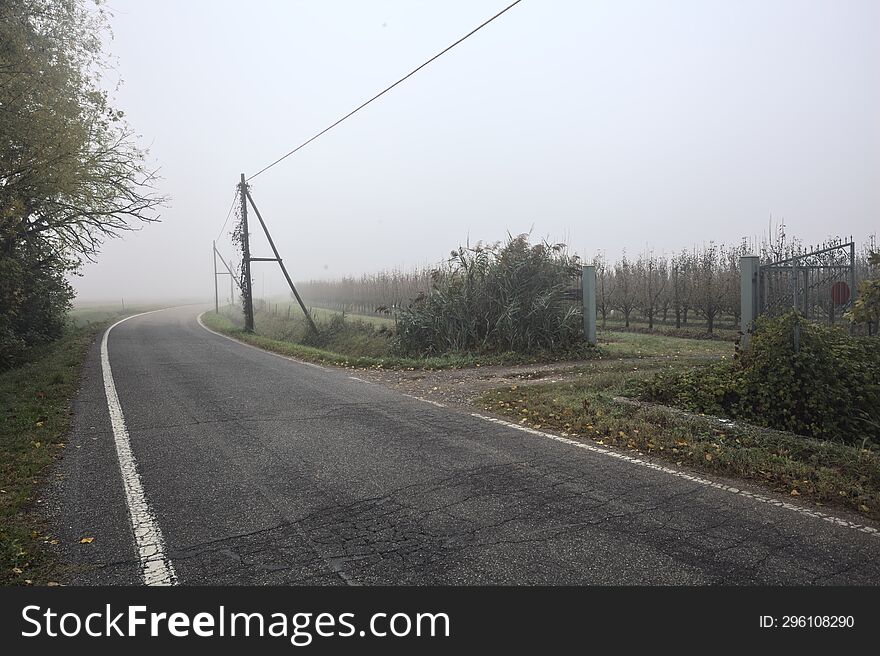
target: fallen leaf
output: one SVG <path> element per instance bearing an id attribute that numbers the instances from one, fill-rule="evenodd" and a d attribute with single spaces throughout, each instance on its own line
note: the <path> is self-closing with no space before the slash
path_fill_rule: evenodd
<path id="1" fill-rule="evenodd" d="M 94 538 L 95 537 L 85 537 L 80 539 L 80 543 L 83 544 L 89 544 L 93 542 Z"/>
<path id="2" fill-rule="evenodd" d="M 862 504 L 859 506 L 859 510 L 866 513 L 870 512 L 869 506 Z"/>
<path id="3" fill-rule="evenodd" d="M 707 461 L 711 461 L 712 459 L 712 454 L 707 452 L 706 454 L 705 452 L 705 458 Z"/>
<path id="4" fill-rule="evenodd" d="M 790 496 L 799 496 L 800 493 L 796 490 L 798 489 L 792 489 L 790 494 L 792 495 Z"/>

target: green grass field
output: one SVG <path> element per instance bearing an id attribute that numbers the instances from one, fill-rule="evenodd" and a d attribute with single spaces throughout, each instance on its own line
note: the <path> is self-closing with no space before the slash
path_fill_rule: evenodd
<path id="1" fill-rule="evenodd" d="M 157 304 L 121 305 L 101 303 L 83 303 L 75 305 L 68 315 L 69 325 L 75 328 L 97 323 L 107 322 L 114 319 L 120 319 L 126 316 L 157 309 L 165 306 Z"/>

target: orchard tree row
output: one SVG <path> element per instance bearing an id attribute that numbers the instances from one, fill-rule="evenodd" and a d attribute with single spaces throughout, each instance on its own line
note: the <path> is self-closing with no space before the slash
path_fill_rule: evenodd
<path id="1" fill-rule="evenodd" d="M 668 254 L 647 250 L 634 256 L 625 253 L 615 261 L 610 261 L 600 252 L 589 263 L 595 265 L 597 277 L 597 317 L 602 327 L 631 327 L 635 324 L 652 330 L 661 325 L 677 329 L 713 333 L 720 328 L 737 330 L 740 318 L 740 257 L 747 255 L 758 255 L 762 263 L 771 263 L 850 241 L 836 237 L 814 246 L 789 238 L 782 224 L 768 237 L 759 242 L 743 240 L 737 245 L 710 243 Z M 408 271 L 396 270 L 334 280 L 313 280 L 299 285 L 301 293 L 308 302 L 316 306 L 360 314 L 397 313 L 417 299 L 429 294 L 439 278 L 449 271 L 449 262 L 445 262 L 432 269 L 424 268 Z M 876 247 L 872 237 L 856 251 L 856 282 L 869 277 L 869 253 Z M 846 264 L 846 250 L 826 254 L 810 260 L 812 264 L 835 265 Z M 817 293 L 817 304 L 831 304 L 828 284 Z M 579 283 L 576 279 L 571 282 L 574 289 Z"/>

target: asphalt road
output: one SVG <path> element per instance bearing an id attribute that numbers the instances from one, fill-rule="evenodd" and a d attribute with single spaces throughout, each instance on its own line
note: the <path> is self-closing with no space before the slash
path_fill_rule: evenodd
<path id="1" fill-rule="evenodd" d="M 200 308 L 186 307 L 139 316 L 114 327 L 108 339 L 109 360 L 146 501 L 164 537 L 165 554 L 181 584 L 880 584 L 880 534 L 871 534 L 623 460 L 486 421 L 467 412 L 434 406 L 376 384 L 351 379 L 354 372 L 296 363 L 210 333 L 195 321 Z M 141 584 L 143 567 L 136 547 L 102 375 L 99 343 L 88 356 L 81 392 L 75 404 L 74 428 L 48 503 L 73 584 Z"/>

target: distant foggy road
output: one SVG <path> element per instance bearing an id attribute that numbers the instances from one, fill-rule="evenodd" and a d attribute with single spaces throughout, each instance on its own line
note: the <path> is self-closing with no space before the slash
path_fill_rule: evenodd
<path id="1" fill-rule="evenodd" d="M 880 537 L 844 527 L 597 453 L 486 421 L 465 412 L 431 405 L 375 384 L 353 379 L 357 372 L 299 364 L 211 334 L 197 323 L 198 308 L 187 307 L 138 316 L 116 326 L 108 338 L 109 359 L 144 497 L 164 541 L 164 552 L 180 584 L 856 584 L 880 584 Z M 74 583 L 141 584 L 143 580 L 105 392 L 98 343 L 87 360 L 83 388 L 75 405 L 74 429 L 49 500 Z"/>

